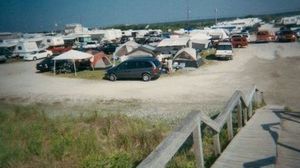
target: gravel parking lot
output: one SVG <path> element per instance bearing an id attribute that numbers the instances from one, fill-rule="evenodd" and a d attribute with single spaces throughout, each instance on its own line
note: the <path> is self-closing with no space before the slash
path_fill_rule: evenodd
<path id="1" fill-rule="evenodd" d="M 63 78 L 37 73 L 35 69 L 36 62 L 25 62 L 6 64 L 0 65 L 0 95 L 1 101 L 24 103 L 58 103 L 70 106 L 74 105 L 81 106 L 92 106 L 96 109 L 109 104 L 112 105 L 117 102 L 131 102 L 135 104 L 134 108 L 123 108 L 118 111 L 123 112 L 128 115 L 159 118 L 164 117 L 168 118 L 181 117 L 192 110 L 200 110 L 210 113 L 218 111 L 222 109 L 225 103 L 233 93 L 237 89 L 247 92 L 252 85 L 256 84 L 258 88 L 265 92 L 266 101 L 270 104 L 280 104 L 288 106 L 293 109 L 300 110 L 300 74 L 300 42 L 294 43 L 273 43 L 251 44 L 246 48 L 234 50 L 235 54 L 233 61 L 212 61 L 196 70 L 178 75 L 162 78 L 151 82 L 133 81 L 120 81 L 112 82 L 100 79 L 98 80 L 87 80 Z"/>

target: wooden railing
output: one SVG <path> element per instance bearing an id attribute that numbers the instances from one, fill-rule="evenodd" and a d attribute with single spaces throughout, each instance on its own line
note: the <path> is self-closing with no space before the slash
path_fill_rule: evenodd
<path id="1" fill-rule="evenodd" d="M 223 111 L 213 120 L 208 116 L 203 113 L 198 111 L 194 111 L 187 115 L 187 117 L 175 128 L 171 134 L 167 137 L 157 146 L 155 150 L 151 152 L 149 156 L 138 165 L 138 168 L 161 168 L 165 166 L 172 158 L 177 152 L 180 147 L 184 144 L 188 137 L 192 134 L 193 136 L 193 145 L 195 157 L 196 159 L 197 167 L 202 168 L 204 167 L 204 161 L 202 140 L 201 129 L 201 123 L 205 124 L 213 130 L 214 134 L 213 138 L 214 148 L 214 152 L 216 156 L 220 155 L 222 150 L 221 148 L 219 136 L 222 128 L 223 128 L 226 122 L 227 126 L 227 132 L 229 141 L 233 138 L 234 134 L 233 135 L 232 113 L 236 107 L 237 109 L 237 119 L 239 128 L 243 127 L 253 114 L 253 107 L 257 107 L 261 106 L 264 102 L 263 97 L 263 92 L 261 92 L 254 86 L 246 97 L 241 91 L 238 90 L 234 93 L 227 103 Z"/>

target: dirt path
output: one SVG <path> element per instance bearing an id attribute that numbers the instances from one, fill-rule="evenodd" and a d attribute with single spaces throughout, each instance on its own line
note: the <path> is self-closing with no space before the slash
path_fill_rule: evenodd
<path id="1" fill-rule="evenodd" d="M 236 89 L 240 89 L 246 92 L 254 83 L 265 92 L 266 97 L 269 102 L 288 105 L 293 108 L 300 109 L 300 91 L 299 87 L 300 81 L 300 43 L 270 43 L 268 44 L 251 44 L 248 48 L 242 49 L 235 49 L 235 58 L 231 61 L 214 61 L 207 65 L 201 67 L 195 71 L 169 77 L 161 78 L 155 81 L 148 82 L 134 81 L 122 81 L 112 82 L 99 79 L 94 81 L 88 80 L 62 78 L 49 76 L 35 72 L 35 62 L 26 62 L 0 65 L 0 94 L 1 100 L 7 101 L 20 100 L 26 102 L 55 102 L 84 105 L 88 102 L 100 106 L 103 104 L 97 102 L 114 100 L 134 102 L 136 108 L 129 108 L 123 111 L 130 115 L 155 116 L 175 117 L 184 115 L 192 109 L 198 109 L 203 110 L 209 113 L 221 110 L 226 101 Z"/>

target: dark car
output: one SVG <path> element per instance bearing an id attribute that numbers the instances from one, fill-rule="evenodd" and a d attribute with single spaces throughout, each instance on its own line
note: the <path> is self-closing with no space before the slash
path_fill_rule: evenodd
<path id="1" fill-rule="evenodd" d="M 74 65 L 72 61 L 68 60 L 57 60 L 55 64 L 55 69 L 57 73 L 68 72 L 74 72 Z M 40 71 L 41 72 L 54 71 L 54 60 L 51 59 L 53 58 L 46 58 L 40 62 L 36 65 L 36 69 Z M 88 58 L 87 60 L 83 60 L 77 61 L 75 62 L 75 66 L 77 71 L 79 70 L 83 70 L 90 69 L 90 62 Z"/>
<path id="2" fill-rule="evenodd" d="M 51 57 L 47 58 L 46 58 L 40 62 L 36 64 L 36 69 L 40 71 L 40 72 L 44 72 L 53 71 L 54 69 L 54 59 L 53 61 Z M 56 63 L 56 70 L 58 70 L 62 68 L 62 67 L 68 63 L 70 63 L 66 60 L 57 60 Z"/>
<path id="3" fill-rule="evenodd" d="M 114 53 L 116 49 L 118 46 L 117 44 L 111 43 L 107 43 L 109 44 L 105 44 L 101 47 L 101 51 L 102 51 L 106 54 L 110 54 Z"/>
<path id="4" fill-rule="evenodd" d="M 295 42 L 297 39 L 296 33 L 294 31 L 290 30 L 282 30 L 284 31 L 281 31 L 278 33 L 278 37 L 277 38 L 279 42 Z"/>
<path id="5" fill-rule="evenodd" d="M 107 70 L 105 76 L 108 80 L 114 81 L 118 79 L 141 79 L 144 81 L 149 81 L 152 79 L 156 79 L 160 77 L 161 64 L 157 59 L 149 57 L 148 58 L 144 57 L 146 58 L 135 58 L 129 59 L 114 67 Z"/>

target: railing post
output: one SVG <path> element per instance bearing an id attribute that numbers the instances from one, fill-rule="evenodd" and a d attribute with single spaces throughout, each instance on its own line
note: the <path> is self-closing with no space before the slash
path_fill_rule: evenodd
<path id="1" fill-rule="evenodd" d="M 194 152 L 196 160 L 197 168 L 204 168 L 204 162 L 203 147 L 202 143 L 201 126 L 201 122 L 199 122 L 199 123 L 193 131 L 193 132 Z"/>
<path id="2" fill-rule="evenodd" d="M 221 154 L 221 148 L 219 136 L 219 133 L 216 133 L 213 137 L 214 146 L 214 150 L 215 156 L 219 156 L 217 155 Z"/>
<path id="3" fill-rule="evenodd" d="M 233 137 L 233 131 L 232 116 L 232 112 L 230 112 L 230 113 L 227 120 L 227 126 L 228 140 L 230 141 Z"/>
<path id="4" fill-rule="evenodd" d="M 242 107 L 241 100 L 239 100 L 237 107 L 237 112 L 238 126 L 239 129 L 242 128 L 243 125 L 241 124 L 243 123 L 242 120 Z"/>
<path id="5" fill-rule="evenodd" d="M 257 102 L 258 98 L 257 99 L 258 95 L 257 91 L 255 91 L 255 94 L 253 96 L 253 100 L 254 104 L 252 105 L 254 105 L 254 109 L 256 109 L 259 105 L 258 104 L 258 100 Z"/>
<path id="6" fill-rule="evenodd" d="M 247 108 L 243 108 L 242 112 L 243 110 L 243 116 L 244 124 L 245 126 L 248 120 L 248 115 L 247 110 L 248 112 Z"/>
<path id="7" fill-rule="evenodd" d="M 248 109 L 247 108 L 249 118 L 251 118 L 253 114 L 253 108 L 252 99 L 249 104 Z"/>

